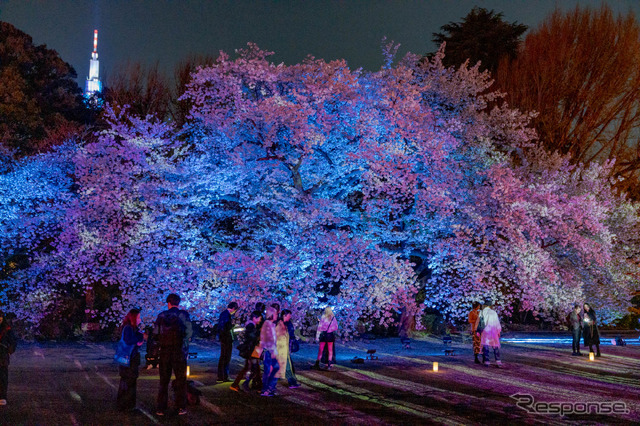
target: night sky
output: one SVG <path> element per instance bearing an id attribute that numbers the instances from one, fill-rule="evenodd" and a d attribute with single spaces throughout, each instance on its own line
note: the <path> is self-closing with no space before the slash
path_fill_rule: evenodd
<path id="1" fill-rule="evenodd" d="M 216 55 L 220 49 L 231 53 L 251 40 L 264 49 L 275 51 L 274 62 L 298 63 L 309 54 L 328 60 L 345 57 L 352 68 L 378 69 L 382 63 L 380 43 L 384 36 L 401 44 L 400 56 L 409 51 L 420 54 L 436 50 L 430 38 L 445 23 L 461 20 L 475 5 L 503 13 L 508 22 L 518 21 L 533 28 L 558 5 L 563 9 L 573 8 L 577 4 L 599 7 L 601 1 L 551 0 L 443 0 L 419 1 L 365 0 L 321 1 L 226 1 L 106 0 L 82 1 L 58 0 L 42 1 L 20 0 L 0 0 L 0 20 L 8 22 L 32 36 L 36 44 L 45 44 L 56 51 L 77 70 L 80 82 L 84 80 L 88 72 L 94 27 L 100 31 L 98 48 L 102 79 L 117 67 L 129 62 L 158 63 L 162 71 L 172 74 L 176 64 L 191 53 Z M 608 4 L 616 11 L 625 12 L 632 10 L 640 19 L 640 0 L 609 0 Z"/>

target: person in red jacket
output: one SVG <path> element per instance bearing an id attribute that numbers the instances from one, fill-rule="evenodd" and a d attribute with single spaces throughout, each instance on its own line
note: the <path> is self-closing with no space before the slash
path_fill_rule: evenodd
<path id="1" fill-rule="evenodd" d="M 476 330 L 477 325 L 476 325 L 479 315 L 480 303 L 474 302 L 472 306 L 472 310 L 468 316 L 468 321 L 470 324 L 470 331 L 472 336 L 472 340 L 474 357 L 474 361 L 476 364 L 480 364 L 479 356 L 481 348 L 480 334 L 477 333 Z"/>

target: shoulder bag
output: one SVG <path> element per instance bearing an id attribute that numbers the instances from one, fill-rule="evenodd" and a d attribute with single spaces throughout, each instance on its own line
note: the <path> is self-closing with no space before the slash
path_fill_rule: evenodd
<path id="1" fill-rule="evenodd" d="M 116 352 L 114 357 L 114 361 L 118 364 L 126 367 L 130 366 L 130 361 L 131 355 L 136 345 L 128 345 L 124 340 L 124 328 L 122 334 L 122 335 L 120 340 L 117 345 Z"/>

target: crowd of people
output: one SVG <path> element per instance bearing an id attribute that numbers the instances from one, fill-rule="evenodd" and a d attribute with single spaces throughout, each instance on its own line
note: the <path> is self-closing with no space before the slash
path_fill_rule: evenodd
<path id="1" fill-rule="evenodd" d="M 119 365 L 120 382 L 117 395 L 117 408 L 122 411 L 136 410 L 136 387 L 141 361 L 139 348 L 147 340 L 147 366 L 159 366 L 159 387 L 157 397 L 157 416 L 165 416 L 168 406 L 168 389 L 172 375 L 176 376 L 173 385 L 176 409 L 179 415 L 187 414 L 187 363 L 193 330 L 189 313 L 180 308 L 180 296 L 171 293 L 166 299 L 167 309 L 158 314 L 150 334 L 138 331 L 141 321 L 139 309 L 131 309 L 124 318 L 115 358 Z M 276 396 L 278 380 L 285 379 L 290 389 L 300 388 L 291 357 L 299 348 L 300 340 L 296 337 L 291 310 L 281 310 L 279 304 L 275 303 L 268 307 L 259 301 L 251 313 L 236 348 L 245 361 L 243 367 L 230 385 L 230 389 L 237 392 L 258 391 L 262 397 Z M 473 345 L 474 362 L 489 367 L 491 363 L 490 356 L 492 351 L 497 366 L 502 367 L 500 348 L 501 324 L 492 301 L 486 301 L 482 304 L 476 302 L 468 316 Z M 573 337 L 572 355 L 580 357 L 580 338 L 592 353 L 600 357 L 600 340 L 595 310 L 587 302 L 581 306 L 577 303 L 566 318 Z M 230 382 L 229 367 L 238 329 L 234 324 L 234 317 L 239 308 L 237 302 L 231 302 L 221 314 L 214 329 L 220 341 L 220 354 L 217 371 L 217 382 Z M 331 308 L 327 307 L 319 320 L 316 335 L 319 344 L 317 359 L 312 368 L 329 370 L 336 363 L 334 346 L 339 325 Z M 0 311 L 0 405 L 6 405 L 9 360 L 16 347 L 16 340 L 5 314 Z M 408 343 L 408 332 L 413 316 L 404 309 L 400 320 L 399 335 L 406 349 Z"/>
<path id="2" fill-rule="evenodd" d="M 122 411 L 134 410 L 136 402 L 136 381 L 138 377 L 140 364 L 139 346 L 147 339 L 147 362 L 150 367 L 156 363 L 159 367 L 160 382 L 157 399 L 157 416 L 165 416 L 168 405 L 168 388 L 172 374 L 176 376 L 173 385 L 177 415 L 186 414 L 187 400 L 187 363 L 189 352 L 189 345 L 193 332 L 188 312 L 179 308 L 180 296 L 171 293 L 167 298 L 168 309 L 160 313 L 155 322 L 151 336 L 138 331 L 140 312 L 137 308 L 130 310 L 123 321 L 122 332 L 115 359 L 120 363 L 119 372 L 121 379 L 117 396 L 117 408 Z M 287 309 L 281 310 L 279 304 L 275 303 L 268 307 L 263 302 L 258 302 L 249 316 L 249 320 L 243 329 L 242 338 L 237 344 L 238 353 L 246 362 L 230 386 L 234 392 L 258 390 L 261 396 L 270 397 L 278 394 L 276 389 L 279 378 L 286 380 L 290 389 L 300 388 L 290 354 L 298 351 L 299 343 L 291 318 L 293 313 Z M 229 367 L 236 339 L 235 334 L 238 328 L 234 326 L 234 317 L 240 306 L 232 301 L 221 314 L 214 328 L 220 343 L 220 355 L 217 368 L 217 382 L 230 382 Z M 317 362 L 314 367 L 329 369 L 335 363 L 334 346 L 338 322 L 331 309 L 327 307 L 319 321 L 316 339 L 320 342 Z M 320 362 L 326 345 L 328 352 L 328 359 L 325 367 L 321 367 Z"/>

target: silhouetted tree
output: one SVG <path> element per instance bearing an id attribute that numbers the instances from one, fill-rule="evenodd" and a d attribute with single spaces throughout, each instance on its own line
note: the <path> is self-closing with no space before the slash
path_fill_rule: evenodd
<path id="1" fill-rule="evenodd" d="M 189 101 L 185 99 L 180 99 L 187 89 L 187 85 L 191 82 L 193 73 L 200 67 L 211 66 L 215 60 L 212 56 L 204 55 L 190 55 L 176 66 L 174 74 L 175 86 L 171 96 L 171 104 L 170 115 L 176 126 L 180 127 L 185 124 L 191 105 Z"/>
<path id="2" fill-rule="evenodd" d="M 533 121 L 542 143 L 546 149 L 570 155 L 573 161 L 587 164 L 593 161 L 602 162 L 615 159 L 616 163 L 612 170 L 614 176 L 627 178 L 620 186 L 632 192 L 637 183 L 640 166 L 640 150 L 638 142 L 638 131 L 640 127 L 640 27 L 633 13 L 615 17 L 609 6 L 603 6 L 598 10 L 579 8 L 567 13 L 556 10 L 534 31 L 527 36 L 516 60 L 502 62 L 497 75 L 497 81 L 501 89 L 507 92 L 508 104 L 540 113 Z"/>
<path id="3" fill-rule="evenodd" d="M 105 101 L 109 103 L 117 110 L 127 105 L 129 113 L 143 118 L 152 114 L 160 120 L 165 120 L 169 115 L 170 89 L 167 79 L 158 69 L 158 64 L 147 67 L 139 63 L 133 63 L 116 70 L 113 77 L 109 78 L 105 86 L 104 97 Z"/>
<path id="4" fill-rule="evenodd" d="M 8 23 L 0 21 L 0 143 L 20 155 L 26 155 L 45 150 L 52 145 L 58 144 L 77 131 L 85 121 L 89 119 L 88 110 L 84 103 L 81 90 L 75 80 L 77 76 L 75 70 L 60 58 L 56 51 L 49 49 L 44 45 L 34 45 L 31 37 Z"/>
<path id="5" fill-rule="evenodd" d="M 487 69 L 492 73 L 496 71 L 501 59 L 505 57 L 512 59 L 516 56 L 521 37 L 527 29 L 526 25 L 515 22 L 511 23 L 503 21 L 503 13 L 496 13 L 483 8 L 474 7 L 470 13 L 459 22 L 451 22 L 441 27 L 442 32 L 433 34 L 432 41 L 439 46 L 446 41 L 445 57 L 443 61 L 446 66 L 459 66 L 468 59 L 471 66 L 480 61 L 482 70 Z"/>

